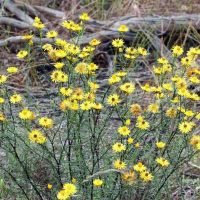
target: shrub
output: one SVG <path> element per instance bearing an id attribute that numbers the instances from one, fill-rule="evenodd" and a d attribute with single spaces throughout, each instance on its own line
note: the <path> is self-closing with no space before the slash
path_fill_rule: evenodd
<path id="1" fill-rule="evenodd" d="M 169 60 L 164 57 L 159 58 L 156 65 L 151 69 L 154 79 L 153 83 L 141 83 L 136 80 L 132 80 L 129 75 L 134 71 L 138 59 L 146 60 L 150 53 L 143 47 L 127 47 L 123 39 L 115 39 L 111 42 L 115 52 L 114 56 L 113 71 L 109 76 L 106 89 L 100 92 L 102 86 L 98 79 L 99 66 L 92 62 L 94 53 L 101 41 L 93 38 L 87 46 L 80 47 L 79 42 L 84 34 L 84 26 L 89 17 L 86 13 L 80 16 L 81 22 L 65 21 L 61 24 L 72 35 L 78 36 L 70 43 L 58 37 L 58 33 L 53 30 L 46 33 L 49 43 L 33 44 L 33 35 L 26 35 L 22 37 L 27 41 L 25 48 L 18 53 L 17 57 L 25 62 L 25 68 L 9 67 L 6 74 L 0 74 L 1 94 L 0 102 L 1 148 L 7 155 L 6 163 L 1 164 L 1 169 L 4 174 L 5 180 L 9 181 L 11 194 L 28 199 L 107 199 L 162 199 L 169 196 L 168 191 L 173 180 L 181 174 L 181 167 L 191 159 L 200 150 L 200 137 L 197 133 L 197 127 L 200 115 L 195 109 L 200 97 L 191 88 L 200 82 L 199 77 L 200 71 L 195 61 L 200 53 L 200 48 L 192 48 L 184 54 L 182 46 L 174 46 L 171 51 L 173 58 Z M 31 64 L 37 51 L 46 59 L 47 64 L 54 67 L 53 71 L 46 75 L 52 81 L 52 90 L 56 91 L 53 96 L 45 87 L 43 91 L 48 98 L 48 103 L 41 105 L 41 98 L 37 98 L 32 95 L 31 91 L 24 94 L 9 89 L 9 81 L 20 72 L 35 67 Z M 36 17 L 33 25 L 36 29 L 36 33 L 42 38 L 45 25 Z M 122 36 L 129 30 L 124 24 L 118 29 Z M 139 98 L 140 94 L 146 98 L 147 102 L 143 99 Z"/>

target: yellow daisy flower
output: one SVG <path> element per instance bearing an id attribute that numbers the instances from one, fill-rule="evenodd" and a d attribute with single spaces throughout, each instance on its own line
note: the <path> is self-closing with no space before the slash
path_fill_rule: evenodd
<path id="1" fill-rule="evenodd" d="M 102 186 L 103 182 L 101 179 L 94 179 L 93 181 L 93 185 L 96 187 L 98 187 Z"/>
<path id="2" fill-rule="evenodd" d="M 117 94 L 113 94 L 109 96 L 108 95 L 107 102 L 110 106 L 114 106 L 118 105 L 121 101 L 119 95 Z"/>

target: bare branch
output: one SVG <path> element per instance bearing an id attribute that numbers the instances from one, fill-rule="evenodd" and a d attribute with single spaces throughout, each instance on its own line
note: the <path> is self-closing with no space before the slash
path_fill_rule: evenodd
<path id="1" fill-rule="evenodd" d="M 64 12 L 49 8 L 41 6 L 35 6 L 35 8 L 41 12 L 43 12 L 47 13 L 47 14 L 57 18 L 64 18 L 65 17 L 65 13 Z"/>
<path id="2" fill-rule="evenodd" d="M 27 29 L 31 28 L 31 26 L 25 22 L 20 21 L 12 18 L 6 17 L 0 17 L 0 24 L 3 24 L 8 25 L 22 29 Z"/>
<path id="3" fill-rule="evenodd" d="M 6 9 L 8 9 L 11 13 L 15 14 L 15 16 L 28 24 L 32 25 L 30 24 L 32 24 L 34 20 L 24 12 L 18 8 L 17 8 L 16 4 L 12 3 L 11 1 L 7 0 L 4 5 Z"/>
<path id="4" fill-rule="evenodd" d="M 10 44 L 14 44 L 24 42 L 22 43 L 26 42 L 28 42 L 21 37 L 23 36 L 12 36 L 14 37 L 10 37 L 4 40 L 0 40 L 0 47 L 5 46 Z M 38 43 L 51 43 L 54 42 L 50 39 L 46 38 L 39 39 L 41 38 L 34 37 L 33 40 L 33 42 L 37 44 Z"/>

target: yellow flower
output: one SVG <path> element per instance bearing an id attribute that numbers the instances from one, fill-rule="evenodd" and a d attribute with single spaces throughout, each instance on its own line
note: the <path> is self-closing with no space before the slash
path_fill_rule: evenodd
<path id="1" fill-rule="evenodd" d="M 79 63 L 78 63 L 75 68 L 75 72 L 81 74 L 87 74 L 88 73 L 87 64 L 83 62 Z"/>
<path id="2" fill-rule="evenodd" d="M 152 113 L 154 113 L 154 114 L 159 112 L 159 105 L 155 103 L 156 104 L 150 104 L 148 107 L 148 111 Z"/>
<path id="3" fill-rule="evenodd" d="M 114 167 L 115 169 L 122 170 L 126 168 L 126 163 L 122 161 L 119 159 L 118 159 L 114 161 Z"/>
<path id="4" fill-rule="evenodd" d="M 67 41 L 60 38 L 56 38 L 55 40 L 55 44 L 58 46 L 60 46 L 64 48 L 69 46 L 69 43 Z"/>
<path id="5" fill-rule="evenodd" d="M 18 58 L 21 59 L 25 58 L 28 54 L 28 52 L 24 50 L 22 50 L 18 52 L 17 55 Z"/>
<path id="6" fill-rule="evenodd" d="M 192 58 L 196 58 L 196 56 L 200 54 L 200 49 L 197 47 L 191 47 L 187 53 L 187 56 Z"/>
<path id="7" fill-rule="evenodd" d="M 43 117 L 39 119 L 39 125 L 46 128 L 52 128 L 53 124 L 53 120 L 51 118 L 45 117 Z"/>
<path id="8" fill-rule="evenodd" d="M 181 133 L 185 134 L 183 133 L 187 133 L 190 132 L 195 125 L 194 122 L 190 122 L 184 121 L 185 122 L 181 122 L 179 125 L 179 131 L 180 129 Z"/>
<path id="9" fill-rule="evenodd" d="M 183 57 L 181 60 L 181 62 L 182 66 L 187 67 L 191 66 L 191 65 L 193 61 L 190 57 Z"/>
<path id="10" fill-rule="evenodd" d="M 51 190 L 53 186 L 52 184 L 48 183 L 47 186 L 48 189 Z"/>
<path id="11" fill-rule="evenodd" d="M 71 44 L 65 48 L 65 51 L 73 55 L 75 55 L 79 54 L 81 50 L 80 51 L 80 47 L 73 44 Z"/>
<path id="12" fill-rule="evenodd" d="M 151 88 L 149 84 L 147 83 L 143 86 L 141 86 L 141 89 L 147 92 L 151 92 Z"/>
<path id="13" fill-rule="evenodd" d="M 76 186 L 74 184 L 70 183 L 66 183 L 63 185 L 63 189 L 67 191 L 69 195 L 70 196 L 74 195 L 77 191 Z"/>
<path id="14" fill-rule="evenodd" d="M 22 96 L 19 94 L 15 94 L 10 97 L 10 102 L 14 104 L 19 103 L 22 101 Z"/>
<path id="15" fill-rule="evenodd" d="M 36 129 L 32 130 L 29 134 L 29 140 L 34 143 L 42 144 L 46 142 L 46 138 L 42 133 L 40 130 Z"/>
<path id="16" fill-rule="evenodd" d="M 86 111 L 91 109 L 93 104 L 89 101 L 86 101 L 80 104 L 80 108 L 83 110 L 87 110 Z"/>
<path id="17" fill-rule="evenodd" d="M 7 72 L 13 74 L 13 73 L 17 73 L 18 72 L 18 68 L 13 66 L 14 67 L 9 67 L 7 68 Z"/>
<path id="18" fill-rule="evenodd" d="M 170 64 L 166 64 L 162 66 L 162 69 L 163 73 L 171 72 L 172 70 L 172 68 Z"/>
<path id="19" fill-rule="evenodd" d="M 41 22 L 40 18 L 36 17 L 35 18 L 33 23 L 33 27 L 37 28 L 38 29 L 42 29 L 46 26 Z"/>
<path id="20" fill-rule="evenodd" d="M 112 45 L 117 48 L 119 48 L 123 46 L 124 42 L 122 39 L 115 39 L 112 41 Z"/>
<path id="21" fill-rule="evenodd" d="M 126 124 L 127 126 L 131 124 L 131 120 L 129 119 L 128 118 L 125 122 L 125 126 Z"/>
<path id="22" fill-rule="evenodd" d="M 129 137 L 127 140 L 128 144 L 133 144 L 134 140 L 133 138 Z"/>
<path id="23" fill-rule="evenodd" d="M 79 16 L 80 19 L 84 21 L 86 21 L 90 20 L 90 18 L 88 14 L 89 13 L 81 13 L 83 14 Z"/>
<path id="24" fill-rule="evenodd" d="M 92 103 L 93 103 L 96 97 L 95 93 L 94 92 L 96 91 L 92 90 L 91 89 L 92 92 L 85 93 L 84 98 L 86 100 Z"/>
<path id="25" fill-rule="evenodd" d="M 134 148 L 139 148 L 140 147 L 140 143 L 138 141 L 134 146 L 136 147 Z"/>
<path id="26" fill-rule="evenodd" d="M 0 74 L 0 84 L 2 84 L 6 82 L 7 80 L 7 76 L 6 76 L 2 74 Z"/>
<path id="27" fill-rule="evenodd" d="M 177 46 L 173 46 L 172 49 L 173 56 L 177 57 L 183 54 L 183 48 L 181 46 L 175 45 Z"/>
<path id="28" fill-rule="evenodd" d="M 70 88 L 62 87 L 60 89 L 60 93 L 64 96 L 70 96 L 73 92 L 74 91 Z"/>
<path id="29" fill-rule="evenodd" d="M 84 93 L 82 89 L 81 88 L 78 88 L 74 89 L 73 95 L 70 97 L 74 100 L 82 100 L 84 97 Z"/>
<path id="30" fill-rule="evenodd" d="M 163 73 L 162 67 L 157 67 L 153 66 L 153 72 L 158 75 L 164 74 Z"/>
<path id="31" fill-rule="evenodd" d="M 120 90 L 123 90 L 121 91 L 128 93 L 126 94 L 130 94 L 134 92 L 135 88 L 134 84 L 130 82 L 131 83 L 124 83 L 124 84 L 120 86 Z"/>
<path id="32" fill-rule="evenodd" d="M 126 56 L 127 54 L 131 56 L 132 55 L 134 55 L 136 57 L 138 53 L 138 50 L 132 47 L 127 47 L 125 51 L 126 52 Z"/>
<path id="33" fill-rule="evenodd" d="M 165 83 L 161 86 L 166 90 L 171 91 L 173 90 L 172 84 L 170 83 Z"/>
<path id="34" fill-rule="evenodd" d="M 138 172 L 142 172 L 146 170 L 146 166 L 141 163 L 143 162 L 138 162 L 137 164 L 133 165 L 133 169 Z"/>
<path id="35" fill-rule="evenodd" d="M 190 140 L 190 144 L 195 148 L 198 150 L 200 150 L 200 135 L 193 135 Z"/>
<path id="36" fill-rule="evenodd" d="M 95 92 L 96 92 L 97 88 L 98 90 L 100 86 L 98 86 L 100 85 L 96 83 L 91 81 L 88 81 L 88 84 L 91 90 Z"/>
<path id="37" fill-rule="evenodd" d="M 149 126 L 149 122 L 147 122 L 147 121 L 142 118 L 144 117 L 139 116 L 136 121 L 136 127 L 140 129 L 145 130 L 149 129 L 150 125 Z"/>
<path id="38" fill-rule="evenodd" d="M 83 47 L 83 49 L 82 49 L 82 53 L 87 53 L 88 55 L 90 55 L 90 53 L 92 53 L 95 50 L 95 47 L 94 47 L 92 45 L 90 46 L 90 45 Z M 94 44 L 97 44 L 98 42 L 97 40 L 96 43 L 95 43 L 95 41 L 94 41 Z M 100 41 L 99 41 L 100 42 Z M 94 45 L 95 46 L 95 45 Z M 93 64 L 94 64 L 94 63 Z"/>
<path id="39" fill-rule="evenodd" d="M 62 101 L 59 106 L 62 111 L 67 111 L 65 110 L 71 109 L 72 103 L 71 104 L 70 100 L 66 99 Z M 75 102 L 78 106 L 77 102 L 74 101 L 74 104 Z M 77 109 L 78 109 L 78 108 L 77 107 Z"/>
<path id="40" fill-rule="evenodd" d="M 54 70 L 51 74 L 51 80 L 56 83 L 59 82 L 67 82 L 68 80 L 68 75 L 63 72 L 59 70 Z"/>
<path id="41" fill-rule="evenodd" d="M 178 110 L 179 110 L 183 113 L 188 117 L 191 117 L 195 115 L 195 114 L 192 110 L 188 110 L 183 107 L 179 107 Z"/>
<path id="42" fill-rule="evenodd" d="M 199 101 L 200 100 L 200 96 L 199 98 L 198 94 L 194 93 L 188 93 L 190 92 L 186 93 L 186 98 L 188 98 L 194 101 Z"/>
<path id="43" fill-rule="evenodd" d="M 98 187 L 102 186 L 103 182 L 101 179 L 94 179 L 93 181 L 93 185 L 96 187 Z"/>
<path id="44" fill-rule="evenodd" d="M 120 25 L 120 27 L 118 29 L 119 32 L 128 32 L 129 30 L 129 28 L 125 25 L 121 24 L 123 25 Z"/>
<path id="45" fill-rule="evenodd" d="M 119 75 L 114 74 L 108 79 L 108 83 L 111 85 L 117 83 L 121 81 L 121 77 L 117 76 Z"/>
<path id="46" fill-rule="evenodd" d="M 167 144 L 161 141 L 158 142 L 156 142 L 157 149 L 158 148 L 160 149 L 165 148 L 166 145 Z"/>
<path id="47" fill-rule="evenodd" d="M 96 46 L 100 44 L 101 42 L 101 41 L 94 38 L 95 39 L 93 39 L 88 43 L 92 46 Z"/>
<path id="48" fill-rule="evenodd" d="M 200 120 L 200 113 L 197 113 L 195 117 L 197 120 Z"/>
<path id="49" fill-rule="evenodd" d="M 157 60 L 159 64 L 168 64 L 168 60 L 164 57 L 160 57 L 162 58 L 158 58 Z"/>
<path id="50" fill-rule="evenodd" d="M 107 99 L 107 103 L 111 106 L 115 106 L 119 104 L 121 102 L 120 98 L 118 94 L 111 94 L 113 95 L 109 95 Z"/>
<path id="51" fill-rule="evenodd" d="M 58 33 L 57 31 L 51 30 L 52 31 L 48 31 L 46 35 L 47 38 L 53 38 L 57 37 Z"/>
<path id="52" fill-rule="evenodd" d="M 178 95 L 182 96 L 189 97 L 190 95 L 189 91 L 187 89 L 183 88 L 184 89 L 179 89 L 178 91 Z"/>
<path id="53" fill-rule="evenodd" d="M 140 177 L 144 182 L 148 182 L 152 180 L 153 178 L 152 174 L 151 173 L 147 171 L 143 171 L 142 173 L 141 171 Z"/>
<path id="54" fill-rule="evenodd" d="M 25 35 L 21 37 L 25 40 L 31 40 L 33 37 L 33 35 Z"/>
<path id="55" fill-rule="evenodd" d="M 124 172 L 122 176 L 122 180 L 127 182 L 129 184 L 133 184 L 135 182 L 136 178 L 136 176 L 134 172 L 132 171 L 128 172 Z"/>
<path id="56" fill-rule="evenodd" d="M 94 63 L 90 63 L 88 66 L 88 70 L 90 71 L 94 71 L 98 69 L 99 67 Z"/>
<path id="57" fill-rule="evenodd" d="M 66 183 L 63 185 L 63 189 L 58 192 L 57 196 L 58 200 L 66 200 L 70 198 L 72 196 L 77 192 L 76 186 L 74 184 L 70 183 Z"/>
<path id="58" fill-rule="evenodd" d="M 130 133 L 130 129 L 126 126 L 120 126 L 118 129 L 118 133 L 124 136 L 128 136 Z"/>
<path id="59" fill-rule="evenodd" d="M 19 113 L 19 118 L 25 120 L 34 120 L 35 116 L 33 112 L 28 109 L 24 109 L 20 112 Z"/>
<path id="60" fill-rule="evenodd" d="M 116 143 L 112 146 L 112 150 L 116 152 L 121 152 L 126 150 L 126 146 L 121 143 L 118 142 Z"/>
<path id="61" fill-rule="evenodd" d="M 77 183 L 77 179 L 76 178 L 72 178 L 72 182 L 73 184 Z"/>
<path id="62" fill-rule="evenodd" d="M 58 49 L 53 51 L 56 59 L 58 59 L 61 58 L 59 59 L 66 57 L 67 55 L 66 51 L 65 51 L 61 49 Z M 51 55 L 51 52 L 50 53 Z"/>
<path id="63" fill-rule="evenodd" d="M 170 101 L 173 103 L 179 103 L 180 101 L 178 97 L 173 97 L 175 98 Z"/>
<path id="64" fill-rule="evenodd" d="M 93 109 L 97 110 L 101 110 L 103 107 L 104 106 L 100 103 L 93 103 L 92 106 Z"/>
<path id="65" fill-rule="evenodd" d="M 85 58 L 89 56 L 90 54 L 86 52 L 81 52 L 78 56 L 81 58 Z M 88 68 L 88 70 L 89 70 L 89 69 Z"/>
<path id="66" fill-rule="evenodd" d="M 197 76 L 193 76 L 188 79 L 193 83 L 197 83 L 196 84 L 200 83 L 200 81 Z"/>
<path id="67" fill-rule="evenodd" d="M 57 195 L 58 200 L 66 200 L 70 198 L 70 196 L 67 190 L 62 189 L 62 190 L 59 191 Z"/>
<path id="68" fill-rule="evenodd" d="M 160 157 L 156 159 L 156 162 L 163 167 L 166 167 L 170 165 L 168 164 L 170 164 L 168 160 L 167 160 L 162 157 Z"/>
<path id="69" fill-rule="evenodd" d="M 56 62 L 54 65 L 54 67 L 58 69 L 62 69 L 64 65 L 64 63 L 62 62 Z"/>
<path id="70" fill-rule="evenodd" d="M 136 116 L 141 114 L 142 110 L 141 106 L 138 104 L 132 104 L 130 108 L 130 112 L 134 115 L 136 115 Z"/>
<path id="71" fill-rule="evenodd" d="M 1 97 L 0 98 L 0 104 L 3 104 L 5 101 L 5 99 Z"/>
<path id="72" fill-rule="evenodd" d="M 146 49 L 142 47 L 138 47 L 137 51 L 140 55 L 145 56 L 148 54 Z"/>
<path id="73" fill-rule="evenodd" d="M 4 114 L 0 112 L 0 122 L 2 122 L 6 120 L 6 118 Z"/>
<path id="74" fill-rule="evenodd" d="M 51 44 L 44 44 L 42 47 L 43 50 L 45 51 L 49 51 L 53 50 L 53 48 Z"/>
<path id="75" fill-rule="evenodd" d="M 117 75 L 115 76 L 122 77 L 123 77 L 127 75 L 127 72 L 123 71 L 119 71 L 115 73 Z"/>

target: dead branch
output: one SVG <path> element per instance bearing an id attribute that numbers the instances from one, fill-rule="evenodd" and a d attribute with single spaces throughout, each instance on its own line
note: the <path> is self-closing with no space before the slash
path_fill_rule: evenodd
<path id="1" fill-rule="evenodd" d="M 130 17 L 129 19 L 121 20 L 120 20 L 116 22 L 112 25 L 112 28 L 116 29 L 117 28 L 122 24 L 128 25 L 127 26 L 132 30 L 139 29 L 137 28 L 142 27 L 146 29 L 149 28 L 160 31 L 162 26 L 165 31 L 169 31 L 173 29 L 174 27 L 177 31 L 178 30 L 183 27 L 188 27 L 188 25 L 190 25 L 198 29 L 199 29 L 200 17 L 200 15 L 198 14 L 184 14 L 186 15 L 174 16 L 166 17 L 162 16 L 148 17 Z"/>
<path id="2" fill-rule="evenodd" d="M 78 43 L 79 45 L 83 45 L 87 44 L 94 38 L 102 39 L 103 40 L 112 38 L 116 38 L 119 37 L 119 33 L 117 31 L 111 30 L 109 31 L 101 31 L 98 33 L 91 34 L 84 36 L 81 39 L 80 37 Z M 27 42 L 21 37 L 23 36 L 14 36 L 12 37 L 8 37 L 10 38 L 0 40 L 0 47 L 2 47 L 10 44 L 17 43 L 22 43 Z M 46 38 L 42 38 L 42 39 L 35 37 L 33 38 L 33 42 L 37 44 L 38 43 L 53 43 L 53 40 Z M 125 34 L 124 38 L 129 39 L 136 35 L 133 33 L 128 33 L 126 34 Z M 74 38 L 68 41 L 69 42 L 73 42 L 77 40 L 78 38 Z"/>
<path id="3" fill-rule="evenodd" d="M 7 9 L 16 16 L 16 17 L 24 22 L 26 22 L 26 23 L 31 25 L 32 24 L 34 20 L 24 12 L 18 8 L 17 8 L 16 4 L 9 0 L 7 2 L 6 0 L 4 5 L 6 9 Z"/>
<path id="4" fill-rule="evenodd" d="M 51 16 L 58 18 L 65 18 L 65 13 L 64 12 L 53 9 L 47 7 L 39 6 L 35 6 L 35 8 L 41 12 L 43 12 Z"/>
<path id="5" fill-rule="evenodd" d="M 0 17 L 0 24 L 3 24 L 8 25 L 22 29 L 27 29 L 31 28 L 30 24 L 28 24 L 25 22 L 20 21 L 9 17 Z"/>
<path id="6" fill-rule="evenodd" d="M 36 16 L 40 17 L 43 22 L 45 23 L 49 23 L 49 21 L 43 16 L 42 12 L 40 12 L 32 6 L 23 2 L 18 2 L 18 0 L 16 6 L 20 8 L 24 8 L 33 15 Z"/>
<path id="7" fill-rule="evenodd" d="M 11 44 L 23 43 L 27 41 L 23 39 L 22 36 L 12 36 L 14 37 L 10 37 L 6 39 L 2 40 L 0 40 L 0 47 L 5 46 Z M 33 42 L 37 44 L 40 43 L 51 43 L 54 42 L 50 39 L 46 38 L 39 39 L 41 38 L 34 37 L 33 40 Z"/>

